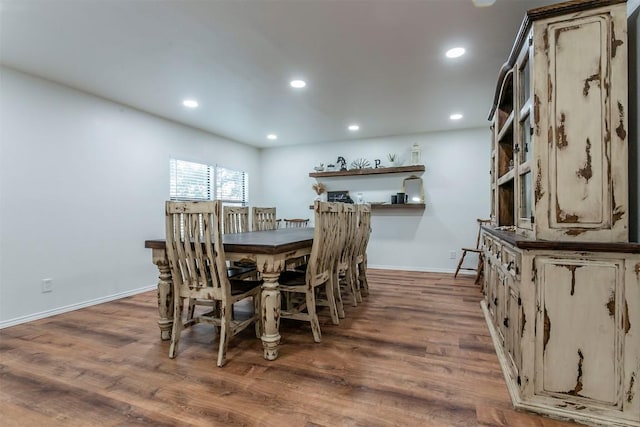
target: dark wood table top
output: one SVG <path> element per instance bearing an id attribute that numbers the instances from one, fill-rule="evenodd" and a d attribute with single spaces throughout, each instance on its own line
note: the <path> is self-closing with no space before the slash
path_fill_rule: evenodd
<path id="1" fill-rule="evenodd" d="M 275 254 L 307 247 L 312 245 L 314 228 L 285 228 L 265 231 L 258 231 L 223 235 L 223 243 L 226 252 L 234 252 L 264 254 Z M 145 248 L 156 249 L 165 249 L 165 238 L 161 239 L 145 240 Z"/>

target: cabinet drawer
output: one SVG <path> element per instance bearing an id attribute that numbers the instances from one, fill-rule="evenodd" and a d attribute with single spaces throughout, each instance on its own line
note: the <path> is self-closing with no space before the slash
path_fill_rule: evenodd
<path id="1" fill-rule="evenodd" d="M 488 256 L 495 259 L 499 259 L 501 256 L 501 243 L 489 235 L 485 234 L 482 241 L 485 252 Z"/>
<path id="2" fill-rule="evenodd" d="M 507 246 L 503 246 L 502 249 L 501 262 L 506 272 L 510 274 L 515 277 L 520 276 L 521 266 L 521 256 L 519 252 L 512 248 Z"/>

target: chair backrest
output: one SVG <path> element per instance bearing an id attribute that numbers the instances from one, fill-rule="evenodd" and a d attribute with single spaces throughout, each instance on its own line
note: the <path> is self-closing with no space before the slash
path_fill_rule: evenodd
<path id="1" fill-rule="evenodd" d="M 231 234 L 245 232 L 249 232 L 249 211 L 248 207 L 237 207 L 225 206 L 223 210 L 224 212 L 224 233 Z"/>
<path id="2" fill-rule="evenodd" d="M 315 201 L 314 206 L 315 223 L 314 230 L 314 239 L 306 273 L 306 278 L 307 282 L 312 284 L 318 281 L 326 281 L 329 276 L 333 273 L 338 254 L 338 250 L 337 243 L 341 237 L 339 229 L 340 217 L 340 212 L 342 208 L 342 203 Z"/>
<path id="3" fill-rule="evenodd" d="M 291 219 L 284 219 L 285 224 L 285 228 L 304 228 L 308 227 L 309 221 L 309 219 L 297 218 L 293 218 Z"/>
<path id="4" fill-rule="evenodd" d="M 340 242 L 341 252 L 340 250 L 339 265 L 340 269 L 343 269 L 349 265 L 354 255 L 354 252 L 356 248 L 356 241 L 358 228 L 357 215 L 357 207 L 353 204 L 343 204 L 343 208 L 340 216 L 341 220 L 341 233 L 343 237 Z"/>
<path id="5" fill-rule="evenodd" d="M 478 224 L 478 229 L 476 243 L 475 249 L 480 249 L 480 240 L 481 226 L 484 225 L 488 224 L 492 221 L 489 219 L 482 219 L 478 218 L 477 220 Z"/>
<path id="6" fill-rule="evenodd" d="M 357 229 L 355 243 L 354 255 L 357 257 L 365 255 L 371 231 L 371 206 L 368 204 L 358 204 L 357 207 Z"/>
<path id="7" fill-rule="evenodd" d="M 179 295 L 206 298 L 213 298 L 225 301 L 230 295 L 230 284 L 228 280 L 224 248 L 222 242 L 222 234 L 220 217 L 221 209 L 221 201 L 190 201 L 186 202 L 166 201 L 166 247 L 174 288 L 179 291 Z"/>
<path id="8" fill-rule="evenodd" d="M 276 218 L 276 207 L 252 207 L 252 231 L 272 230 L 276 229 L 278 224 Z"/>

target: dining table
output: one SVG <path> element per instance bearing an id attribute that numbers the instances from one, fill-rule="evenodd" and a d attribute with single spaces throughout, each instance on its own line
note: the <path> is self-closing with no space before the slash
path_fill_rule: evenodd
<path id="1" fill-rule="evenodd" d="M 280 341 L 279 327 L 280 323 L 280 295 L 278 279 L 288 260 L 310 255 L 313 242 L 314 228 L 281 228 L 272 230 L 227 234 L 223 234 L 223 244 L 227 260 L 232 261 L 253 260 L 263 281 L 261 289 L 261 305 L 263 313 L 263 332 L 261 337 L 265 360 L 276 360 Z M 167 256 L 165 239 L 145 240 L 145 248 L 152 249 L 152 262 L 158 267 L 159 275 L 157 287 L 159 316 L 158 323 L 162 340 L 170 340 L 173 321 L 173 286 L 170 266 Z"/>

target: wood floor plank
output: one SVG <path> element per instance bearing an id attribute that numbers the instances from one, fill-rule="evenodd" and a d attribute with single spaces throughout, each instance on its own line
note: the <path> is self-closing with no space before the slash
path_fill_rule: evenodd
<path id="1" fill-rule="evenodd" d="M 451 275 L 403 271 L 369 270 L 370 295 L 358 307 L 346 307 L 347 318 L 334 326 L 325 310 L 320 312 L 323 342 L 315 344 L 308 323 L 282 321 L 280 357 L 273 362 L 262 359 L 262 345 L 249 328 L 231 340 L 225 368 L 216 368 L 217 340 L 213 326 L 201 323 L 183 333 L 177 359 L 168 359 L 169 343 L 160 341 L 156 293 L 151 292 L 0 330 L 0 424 L 10 426 L 161 426 L 165 425 L 230 426 L 466 426 L 559 427 L 573 425 L 513 409 L 479 304 L 481 295 L 470 276 L 453 279 Z M 239 316 L 247 308 L 238 307 Z"/>

